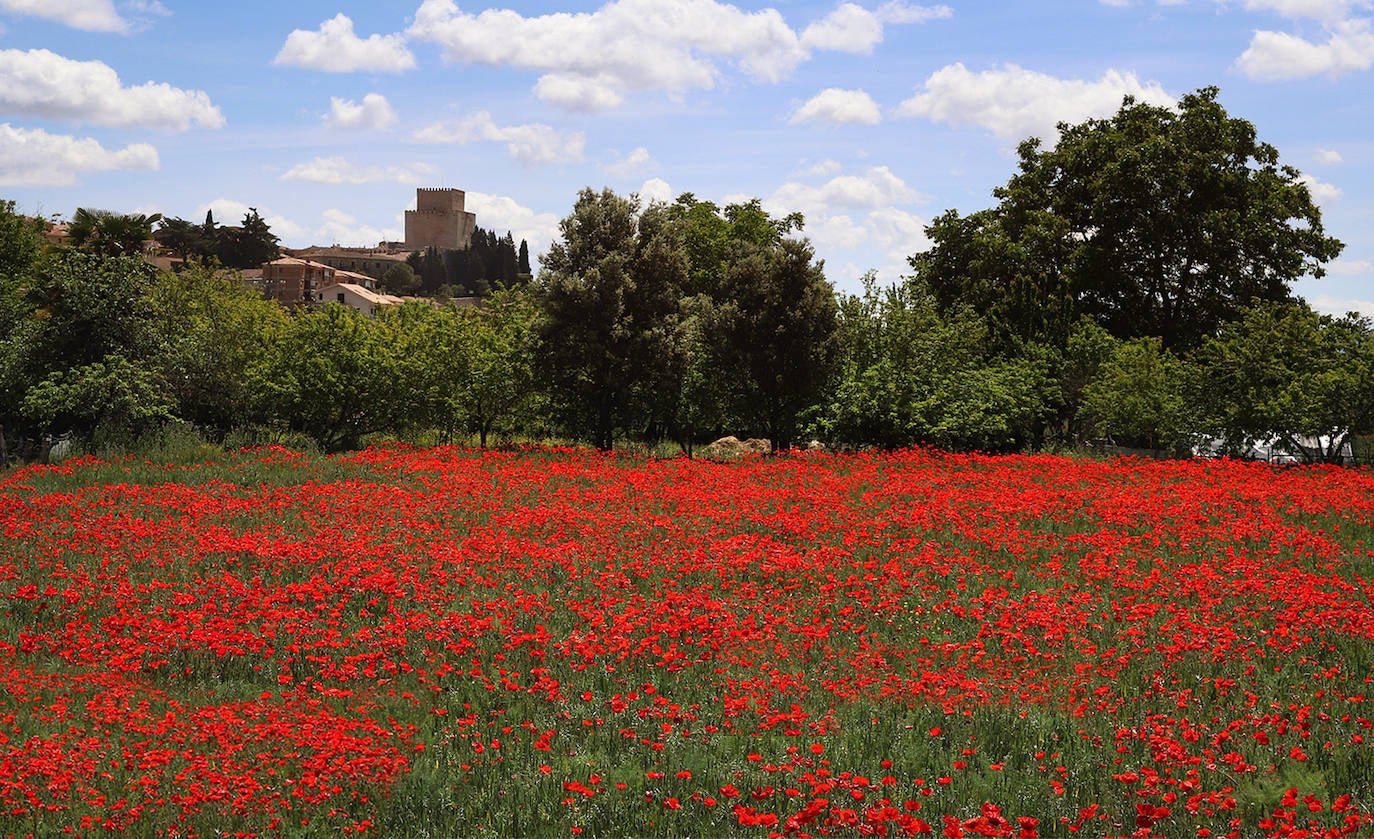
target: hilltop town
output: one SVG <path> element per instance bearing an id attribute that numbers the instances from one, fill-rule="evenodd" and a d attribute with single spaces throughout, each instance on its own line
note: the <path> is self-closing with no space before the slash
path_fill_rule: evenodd
<path id="1" fill-rule="evenodd" d="M 178 272 L 190 264 L 218 261 L 267 298 L 287 307 L 315 307 L 334 301 L 374 317 L 380 308 L 419 298 L 438 298 L 464 305 L 474 304 L 494 288 L 526 283 L 530 278 L 528 246 L 523 240 L 517 245 L 509 231 L 501 239 L 477 226 L 477 215 L 467 209 L 465 191 L 453 188 L 416 188 L 416 207 L 404 213 L 404 240 L 379 242 L 372 247 L 313 245 L 302 248 L 282 248 L 256 211 L 251 209 L 240 226 L 219 226 L 210 213 L 202 225 L 156 215 L 122 215 L 79 209 L 70 221 L 48 221 L 45 237 L 51 245 L 66 245 L 102 236 L 112 238 L 111 229 L 121 226 L 132 231 L 138 252 L 157 267 Z M 127 252 L 136 246 L 131 242 L 118 248 Z"/>

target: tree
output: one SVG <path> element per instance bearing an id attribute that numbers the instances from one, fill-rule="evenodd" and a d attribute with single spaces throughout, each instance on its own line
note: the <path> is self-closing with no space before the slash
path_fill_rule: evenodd
<path id="1" fill-rule="evenodd" d="M 1116 345 L 1110 358 L 1101 364 L 1097 374 L 1082 390 L 1082 410 L 1088 422 L 1098 434 L 1119 445 L 1151 449 L 1165 449 L 1179 453 L 1189 451 L 1196 427 L 1188 386 L 1190 377 L 1186 363 L 1164 349 L 1159 338 L 1136 338 Z"/>
<path id="2" fill-rule="evenodd" d="M 409 295 L 418 289 L 420 285 L 420 280 L 413 269 L 406 263 L 398 262 L 387 269 L 380 281 L 381 287 L 389 293 L 399 295 Z"/>
<path id="3" fill-rule="evenodd" d="M 279 240 L 255 208 L 249 208 L 239 228 L 227 228 L 218 233 L 216 254 L 226 267 L 244 269 L 259 267 L 277 258 L 280 254 Z M 207 222 L 213 221 L 207 217 Z"/>
<path id="4" fill-rule="evenodd" d="M 541 330 L 544 358 L 567 421 L 585 432 L 599 449 L 611 449 L 617 429 L 649 422 L 644 412 L 636 410 L 663 380 L 687 264 L 679 227 L 663 212 L 652 207 L 641 214 L 637 197 L 624 198 L 607 189 L 599 193 L 588 188 L 580 191 L 572 213 L 560 222 L 562 239 L 551 246 L 542 263 L 537 292 L 544 314 Z"/>
<path id="5" fill-rule="evenodd" d="M 1201 384 L 1198 389 L 1209 431 L 1221 437 L 1226 451 L 1239 454 L 1255 443 L 1273 440 L 1285 449 L 1310 461 L 1339 461 L 1346 443 L 1357 435 L 1374 432 L 1374 328 L 1368 319 L 1350 315 L 1340 318 L 1317 314 L 1304 304 L 1261 302 L 1247 311 L 1241 321 L 1229 325 L 1196 352 Z"/>
<path id="6" fill-rule="evenodd" d="M 180 217 L 162 218 L 154 237 L 160 245 L 185 262 L 189 262 L 194 258 L 208 256 L 212 250 L 212 243 L 205 238 L 203 227 Z"/>
<path id="7" fill-rule="evenodd" d="M 205 267 L 195 267 L 178 273 L 160 272 L 150 290 L 152 345 L 149 365 L 164 383 L 178 417 L 204 428 L 226 431 L 255 419 L 252 413 L 255 395 L 252 371 L 262 365 L 290 323 L 282 306 L 261 297 L 254 289 L 228 273 Z"/>
<path id="8" fill-rule="evenodd" d="M 153 238 L 153 225 L 162 219 L 161 214 L 121 214 L 108 211 L 78 208 L 68 228 L 70 242 L 75 248 L 103 256 L 138 256 L 143 253 L 144 243 Z"/>
<path id="9" fill-rule="evenodd" d="M 256 391 L 261 401 L 259 411 L 292 430 L 311 435 L 327 452 L 357 447 L 363 435 L 388 428 L 396 411 L 394 353 L 378 324 L 351 308 L 332 302 L 319 311 L 307 312 L 294 316 L 268 355 L 253 372 Z"/>
<path id="10" fill-rule="evenodd" d="M 797 432 L 800 415 L 814 405 L 835 370 L 839 357 L 837 307 L 835 294 L 808 242 L 785 238 L 772 247 L 748 246 L 724 269 L 716 317 L 736 415 L 767 435 L 775 450 L 789 448 Z"/>
<path id="11" fill-rule="evenodd" d="M 528 245 L 525 239 L 522 239 L 519 246 L 517 258 L 517 274 L 519 279 L 522 284 L 527 284 L 532 278 L 532 272 Z"/>
<path id="12" fill-rule="evenodd" d="M 535 382 L 535 355 L 537 310 L 525 296 L 517 292 L 501 291 L 493 295 L 484 307 L 449 307 L 445 313 L 457 319 L 462 331 L 461 351 L 466 355 L 466 363 L 461 375 L 453 380 L 454 405 L 470 431 L 477 434 L 480 447 L 485 448 L 490 434 L 497 424 L 514 416 L 531 397 Z"/>
<path id="13" fill-rule="evenodd" d="M 699 201 L 692 193 L 683 193 L 671 207 L 670 213 L 684 224 L 684 242 L 691 268 L 689 281 L 683 289 L 688 295 L 705 294 L 713 297 L 719 293 L 721 279 L 727 267 L 743 248 L 768 248 L 778 245 L 786 235 L 802 230 L 804 221 L 801 213 L 792 213 L 782 218 L 775 218 L 766 212 L 758 198 L 729 204 L 723 210 L 711 201 Z"/>
<path id="14" fill-rule="evenodd" d="M 1206 88 L 1183 97 L 1176 109 L 1148 105 L 1127 97 L 1115 117 L 1059 126 L 1060 140 L 1048 151 L 1034 138 L 1019 145 L 1019 172 L 994 192 L 998 205 L 965 217 L 949 210 L 926 229 L 933 246 L 910 261 L 945 310 L 963 303 L 987 314 L 1003 344 L 1036 339 L 1061 348 L 1079 315 L 1089 316 L 1119 338 L 1159 336 L 1165 349 L 1188 350 L 1237 317 L 1252 299 L 1288 300 L 1292 282 L 1306 275 L 1323 276 L 1322 264 L 1340 254 L 1342 243 L 1325 235 L 1319 210 L 1296 169 L 1281 164 L 1275 147 L 1259 141 L 1252 123 L 1229 116 L 1218 102 L 1216 88 Z"/>
<path id="15" fill-rule="evenodd" d="M 17 213 L 15 202 L 8 200 L 0 200 L 0 283 L 9 282 L 26 275 L 37 261 L 43 245 L 43 231 L 45 224 L 41 219 L 32 219 Z"/>
<path id="16" fill-rule="evenodd" d="M 852 445 L 876 445 L 888 449 L 926 444 L 952 449 L 1000 450 L 1023 444 L 1053 408 L 1059 395 L 1045 363 L 1035 357 L 1003 358 L 993 354 L 984 320 L 965 308 L 942 316 L 930 292 L 914 281 L 880 289 L 869 274 L 862 295 L 841 297 L 839 342 L 843 352 L 840 372 L 828 408 L 827 431 L 836 442 Z"/>

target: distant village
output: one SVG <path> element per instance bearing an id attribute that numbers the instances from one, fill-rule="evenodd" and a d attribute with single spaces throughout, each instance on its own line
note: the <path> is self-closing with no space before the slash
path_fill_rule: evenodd
<path id="1" fill-rule="evenodd" d="M 441 279 L 453 270 L 445 265 L 445 254 L 469 249 L 477 232 L 476 215 L 465 208 L 465 191 L 451 188 L 417 188 L 415 209 L 404 212 L 404 241 L 382 241 L 373 247 L 311 246 L 299 249 L 279 248 L 279 256 L 258 266 L 237 269 L 245 282 L 261 291 L 264 297 L 288 307 L 316 307 L 335 301 L 372 317 L 383 307 L 423 298 L 385 288 L 382 279 L 397 266 L 409 266 L 415 273 L 416 291 L 428 291 L 424 298 L 443 297 L 455 305 L 476 305 L 488 287 L 479 267 L 480 287 L 476 289 L 435 281 L 425 284 L 426 256 L 432 264 L 437 258 Z M 144 242 L 143 255 L 147 261 L 165 270 L 181 271 L 188 263 L 187 255 L 175 253 L 155 237 Z M 508 232 L 510 267 L 506 273 L 528 280 L 528 248 L 522 240 L 518 254 Z M 45 236 L 52 245 L 68 245 L 70 224 L 52 221 Z M 457 294 L 434 293 L 442 288 Z"/>

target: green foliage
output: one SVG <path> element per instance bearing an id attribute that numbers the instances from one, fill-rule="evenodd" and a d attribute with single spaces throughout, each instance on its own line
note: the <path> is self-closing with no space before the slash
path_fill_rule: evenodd
<path id="1" fill-rule="evenodd" d="M 289 323 L 283 308 L 271 301 L 264 300 L 237 276 L 204 268 L 196 268 L 179 273 L 162 272 L 149 293 L 154 350 L 151 361 L 175 401 L 175 415 L 201 427 L 225 432 L 253 419 L 254 385 L 250 372 L 261 363 Z"/>
<path id="2" fill-rule="evenodd" d="M 17 213 L 15 202 L 8 200 L 0 200 L 0 282 L 8 282 L 27 274 L 38 258 L 43 245 L 43 224 L 41 220 L 31 219 Z"/>
<path id="3" fill-rule="evenodd" d="M 280 254 L 279 240 L 255 208 L 249 208 L 240 226 L 223 228 L 216 232 L 214 240 L 214 253 L 225 267 L 240 269 L 257 268 L 277 258 Z"/>
<path id="4" fill-rule="evenodd" d="M 966 304 L 987 315 L 1001 342 L 1037 340 L 1062 348 L 1078 316 L 1086 314 L 1118 338 L 1158 336 L 1167 349 L 1189 349 L 1238 316 L 1251 299 L 1286 300 L 1293 280 L 1323 274 L 1322 264 L 1338 256 L 1343 245 L 1324 234 L 1320 212 L 1295 168 L 1280 165 L 1276 149 L 1258 141 L 1253 124 L 1227 115 L 1213 87 L 1183 97 L 1177 110 L 1138 103 L 1128 97 L 1115 117 L 1060 126 L 1060 140 L 1047 152 L 1035 138 L 1020 144 L 1020 171 L 994 193 L 998 206 L 963 217 L 950 210 L 927 228 L 934 247 L 910 259 L 919 277 L 930 285 L 943 309 Z"/>
<path id="5" fill-rule="evenodd" d="M 671 339 L 678 317 L 680 296 L 688 265 L 679 229 L 664 212 L 651 208 L 640 215 L 637 198 L 583 189 L 571 214 L 560 222 L 562 237 L 544 257 L 537 290 L 544 314 L 541 330 L 543 359 L 565 419 L 574 428 L 587 429 L 593 444 L 602 449 L 611 449 L 616 429 L 636 419 L 635 406 L 651 400 L 669 373 Z"/>
<path id="6" fill-rule="evenodd" d="M 103 256 L 137 256 L 143 252 L 145 243 L 153 238 L 153 225 L 162 219 L 161 214 L 121 214 L 108 211 L 77 208 L 67 230 L 71 245 L 80 250 Z"/>
<path id="7" fill-rule="evenodd" d="M 356 447 L 363 435 L 388 427 L 395 416 L 395 358 L 378 325 L 352 309 L 332 302 L 320 311 L 302 313 L 292 318 L 270 354 L 254 373 L 254 386 L 261 412 L 290 429 L 313 436 L 323 450 L 332 451 Z"/>
<path id="8" fill-rule="evenodd" d="M 855 446 L 871 444 L 890 449 L 928 443 L 951 449 L 1001 450 L 1026 441 L 1055 405 L 1058 394 L 1047 361 L 1030 354 L 1008 360 L 990 356 L 985 323 L 966 309 L 943 318 L 932 296 L 915 282 L 879 289 L 871 275 L 865 278 L 863 295 L 842 297 L 840 340 L 846 350 L 842 370 L 830 404 L 826 425 L 836 442 Z"/>
<path id="9" fill-rule="evenodd" d="M 817 403 L 839 364 L 838 311 L 835 294 L 807 241 L 785 238 L 772 247 L 748 246 L 730 265 L 723 277 L 715 321 L 723 351 L 721 355 L 736 416 L 766 434 L 776 450 L 788 448 L 797 435 L 801 415 Z"/>
<path id="10" fill-rule="evenodd" d="M 100 427 L 140 434 L 156 424 L 173 419 L 173 401 L 156 372 L 116 354 L 96 362 L 53 372 L 26 392 L 21 407 L 22 412 L 45 433 L 53 435 L 88 432 Z"/>
<path id="11" fill-rule="evenodd" d="M 1082 395 L 1083 412 L 1095 433 L 1121 445 L 1152 449 L 1167 449 L 1179 452 L 1187 451 L 1195 436 L 1196 420 L 1187 386 L 1190 376 L 1188 365 L 1163 348 L 1159 338 L 1137 338 L 1117 345 L 1110 358 L 1101 363 L 1097 375 L 1084 387 Z"/>
<path id="12" fill-rule="evenodd" d="M 1319 315 L 1303 304 L 1259 303 L 1246 312 L 1241 322 L 1229 325 L 1196 353 L 1202 384 L 1199 388 L 1209 430 L 1223 438 L 1230 449 L 1239 452 L 1255 442 L 1276 438 L 1284 448 L 1312 460 L 1339 460 L 1344 444 L 1354 436 L 1374 432 L 1374 337 L 1369 320 L 1352 315 L 1341 318 Z"/>
<path id="13" fill-rule="evenodd" d="M 406 263 L 398 262 L 387 269 L 380 281 L 380 287 L 387 292 L 396 295 L 409 295 L 420 288 L 420 279 L 410 265 Z"/>

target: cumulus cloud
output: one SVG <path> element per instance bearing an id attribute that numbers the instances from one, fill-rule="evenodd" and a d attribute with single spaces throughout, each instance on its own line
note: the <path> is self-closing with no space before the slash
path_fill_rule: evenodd
<path id="1" fill-rule="evenodd" d="M 1346 18 L 1353 7 L 1369 5 L 1361 0 L 1245 0 L 1246 10 L 1271 12 L 1285 17 L 1298 19 L 1307 18 L 1330 22 L 1335 22 Z"/>
<path id="2" fill-rule="evenodd" d="M 1350 19 L 1338 23 L 1331 29 L 1325 42 L 1317 43 L 1289 33 L 1266 31 L 1255 31 L 1249 46 L 1236 62 L 1238 69 L 1250 79 L 1269 81 L 1296 79 L 1319 75 L 1339 76 L 1350 72 L 1365 70 L 1374 65 L 1374 34 L 1368 19 Z"/>
<path id="3" fill-rule="evenodd" d="M 1348 298 L 1339 298 L 1326 295 L 1320 295 L 1308 299 L 1309 304 L 1320 313 L 1340 317 L 1350 312 L 1354 312 L 1365 317 L 1374 318 L 1374 300 L 1367 300 Z"/>
<path id="4" fill-rule="evenodd" d="M 399 241 L 405 238 L 402 227 L 386 228 L 377 227 L 362 223 L 354 216 L 340 209 L 330 208 L 322 212 L 322 222 L 314 235 L 314 242 L 349 247 L 369 247 L 383 241 Z"/>
<path id="5" fill-rule="evenodd" d="M 275 59 L 275 63 L 331 72 L 377 71 L 384 72 L 399 72 L 415 67 L 415 58 L 406 46 L 404 36 L 399 34 L 385 35 L 373 34 L 364 40 L 355 34 L 352 19 L 341 13 L 322 23 L 318 31 L 296 30 L 292 31 Z"/>
<path id="6" fill-rule="evenodd" d="M 920 200 L 922 196 L 885 166 L 871 167 L 863 175 L 839 175 L 819 186 L 795 182 L 786 183 L 779 187 L 765 203 L 769 208 L 783 213 L 799 211 L 808 216 L 821 213 L 829 214 L 834 208 L 871 210 Z"/>
<path id="7" fill-rule="evenodd" d="M 868 93 L 862 90 L 850 90 L 835 88 L 828 88 L 814 96 L 795 111 L 789 121 L 794 124 L 805 122 L 823 122 L 837 124 L 858 124 L 873 125 L 881 122 L 881 114 L 877 104 Z"/>
<path id="8" fill-rule="evenodd" d="M 615 175 L 627 175 L 642 169 L 652 161 L 652 157 L 645 147 L 637 147 L 627 154 L 624 158 L 603 167 L 606 172 Z"/>
<path id="9" fill-rule="evenodd" d="M 637 192 L 643 205 L 655 202 L 670 203 L 676 198 L 670 186 L 665 180 L 656 177 L 646 180 Z"/>
<path id="10" fill-rule="evenodd" d="M 845 2 L 824 18 L 807 26 L 801 36 L 801 43 L 808 48 L 867 54 L 883 39 L 883 24 L 874 13 L 853 3 Z"/>
<path id="11" fill-rule="evenodd" d="M 1338 151 L 1330 149 L 1318 148 L 1315 155 L 1318 162 L 1324 164 L 1338 164 L 1343 162 L 1343 157 Z"/>
<path id="12" fill-rule="evenodd" d="M 45 49 L 21 50 L 0 50 L 0 109 L 37 117 L 98 124 L 118 128 L 153 128 L 184 130 L 196 125 L 206 128 L 220 128 L 225 122 L 219 108 L 213 105 L 205 92 L 183 90 L 164 83 L 147 83 L 126 88 L 112 68 L 100 61 L 80 61 L 67 58 Z"/>
<path id="13" fill-rule="evenodd" d="M 1298 181 L 1306 186 L 1313 199 L 1320 203 L 1324 203 L 1337 200 L 1342 196 L 1343 192 L 1340 188 L 1328 183 L 1323 182 L 1311 175 L 1304 174 L 1299 176 Z"/>
<path id="14" fill-rule="evenodd" d="M 572 110 L 597 111 L 619 106 L 628 92 L 655 90 L 675 94 L 714 87 L 725 71 L 722 65 L 732 65 L 757 82 L 776 82 L 786 78 L 815 48 L 865 52 L 881 41 L 884 23 L 912 23 L 950 15 L 947 7 L 915 6 L 896 0 L 874 12 L 846 2 L 798 35 L 775 9 L 750 11 L 716 0 L 679 0 L 667 5 L 658 0 L 614 0 L 591 12 L 559 13 L 527 17 L 511 9 L 489 9 L 475 15 L 460 10 L 455 0 L 424 0 L 408 33 L 413 38 L 438 44 L 447 60 L 472 64 L 520 68 L 541 73 L 533 90 L 540 99 Z"/>
<path id="15" fill-rule="evenodd" d="M 517 242 L 523 238 L 527 241 L 532 257 L 545 252 L 547 248 L 559 235 L 559 217 L 553 213 L 540 213 L 506 196 L 467 191 L 465 197 L 467 209 L 477 214 L 479 225 L 486 229 L 496 231 L 510 231 Z"/>
<path id="16" fill-rule="evenodd" d="M 830 175 L 840 171 L 843 167 L 838 161 L 831 159 L 825 159 L 806 168 L 801 174 L 808 177 L 822 177 Z"/>
<path id="17" fill-rule="evenodd" d="M 421 163 L 395 166 L 358 166 L 348 163 L 344 157 L 318 157 L 311 161 L 294 166 L 281 176 L 281 180 L 296 180 L 330 184 L 356 184 L 386 182 L 409 184 L 420 182 L 437 173 L 433 166 Z"/>
<path id="18" fill-rule="evenodd" d="M 1368 260 L 1357 260 L 1341 259 L 1332 262 L 1325 267 L 1328 274 L 1339 276 L 1351 276 L 1374 275 L 1374 261 Z"/>
<path id="19" fill-rule="evenodd" d="M 1078 122 L 1088 118 L 1108 116 L 1118 110 L 1124 96 L 1131 95 L 1139 101 L 1155 105 L 1172 106 L 1177 102 L 1156 83 L 1143 84 L 1132 74 L 1108 69 L 1097 82 L 1058 78 L 1009 64 L 1000 69 L 975 73 L 958 62 L 938 70 L 926 80 L 923 91 L 901 103 L 896 113 L 901 116 L 921 117 L 959 127 L 981 127 L 1004 139 L 1015 141 L 1029 137 L 1052 138 L 1058 122 Z"/>
<path id="20" fill-rule="evenodd" d="M 388 101 L 382 94 L 370 93 L 365 95 L 361 104 L 337 97 L 331 97 L 331 111 L 323 118 L 326 124 L 337 128 L 383 130 L 395 124 L 398 118 Z"/>
<path id="21" fill-rule="evenodd" d="M 562 134 L 550 126 L 540 123 L 506 126 L 498 126 L 487 111 L 480 111 L 462 120 L 432 125 L 416 133 L 413 138 L 419 142 L 441 144 L 464 144 L 480 141 L 503 142 L 514 159 L 526 164 L 544 163 L 567 160 L 576 161 L 582 159 L 585 143 L 584 135 L 580 132 Z"/>
<path id="22" fill-rule="evenodd" d="M 0 0 L 0 10 L 14 14 L 33 16 L 57 22 L 72 28 L 88 31 L 123 33 L 129 31 L 129 24 L 117 14 L 112 0 Z"/>
<path id="23" fill-rule="evenodd" d="M 159 158 L 155 147 L 144 143 L 133 144 L 118 150 L 107 150 L 95 139 L 52 134 L 39 129 L 16 128 L 6 123 L 0 125 L 0 186 L 36 187 L 41 186 L 64 186 L 74 184 L 80 175 L 87 172 L 115 170 L 154 171 L 159 168 Z"/>

